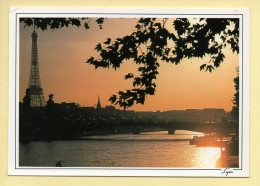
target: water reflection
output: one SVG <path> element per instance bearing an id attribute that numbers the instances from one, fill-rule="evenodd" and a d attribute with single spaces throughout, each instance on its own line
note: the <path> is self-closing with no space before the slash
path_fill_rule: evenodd
<path id="1" fill-rule="evenodd" d="M 221 154 L 219 148 L 207 147 L 197 147 L 189 145 L 188 139 L 192 139 L 194 135 L 201 135 L 203 134 L 189 131 L 176 131 L 176 135 L 168 135 L 166 131 L 162 131 L 158 132 L 149 132 L 138 135 L 127 134 L 96 136 L 86 137 L 79 140 L 44 142 L 33 142 L 29 144 L 20 144 L 19 162 L 20 166 L 54 167 L 60 161 L 61 165 L 67 167 L 152 167 L 193 168 L 215 168 L 216 163 Z"/>
<path id="2" fill-rule="evenodd" d="M 220 148 L 214 147 L 196 147 L 200 149 L 199 153 L 196 154 L 197 158 L 199 159 L 197 163 L 198 168 L 199 167 L 208 168 L 214 168 L 216 167 L 216 163 L 219 158 L 220 158 L 221 154 Z"/>

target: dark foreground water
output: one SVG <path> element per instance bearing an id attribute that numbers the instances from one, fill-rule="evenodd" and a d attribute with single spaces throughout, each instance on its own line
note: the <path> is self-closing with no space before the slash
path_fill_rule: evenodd
<path id="1" fill-rule="evenodd" d="M 142 133 L 138 135 L 130 134 L 106 135 L 98 136 L 89 136 L 78 140 L 43 142 L 32 142 L 28 144 L 20 144 L 19 149 L 19 166 L 26 166 L 49 167 L 54 167 L 59 160 L 62 166 L 71 167 L 175 167 L 184 167 L 189 168 L 193 167 L 200 168 L 215 168 L 216 161 L 220 156 L 220 148 L 204 147 L 199 147 L 191 146 L 187 140 L 193 138 L 194 135 L 203 135 L 200 133 L 180 130 L 174 135 L 169 135 L 166 131 Z"/>

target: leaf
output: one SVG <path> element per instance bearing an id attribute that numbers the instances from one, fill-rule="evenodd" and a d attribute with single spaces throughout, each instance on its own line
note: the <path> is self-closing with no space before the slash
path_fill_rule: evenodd
<path id="1" fill-rule="evenodd" d="M 102 50 L 102 47 L 100 43 L 98 43 L 95 48 L 95 50 L 100 51 Z"/>
<path id="2" fill-rule="evenodd" d="M 109 99 L 109 100 L 113 105 L 116 101 L 117 97 L 116 95 L 112 95 Z"/>
<path id="3" fill-rule="evenodd" d="M 71 24 L 77 26 L 78 28 L 81 24 L 80 20 L 78 19 L 71 19 Z"/>
<path id="4" fill-rule="evenodd" d="M 206 66 L 206 64 L 204 64 L 200 66 L 200 72 L 202 69 L 203 71 Z"/>
<path id="5" fill-rule="evenodd" d="M 84 26 L 87 31 L 89 28 L 90 28 L 88 23 L 84 23 Z"/>
<path id="6" fill-rule="evenodd" d="M 134 77 L 132 73 L 127 73 L 129 74 L 125 75 L 125 79 L 129 79 Z"/>
<path id="7" fill-rule="evenodd" d="M 111 38 L 107 38 L 107 41 L 103 43 L 106 44 L 110 44 L 111 40 Z"/>
<path id="8" fill-rule="evenodd" d="M 208 70 L 211 74 L 212 70 L 214 70 L 214 67 L 211 65 L 207 65 L 206 70 L 207 72 Z"/>
<path id="9" fill-rule="evenodd" d="M 102 25 L 104 21 L 104 18 L 98 18 L 96 21 L 96 22 L 99 26 L 100 29 L 102 29 Z"/>

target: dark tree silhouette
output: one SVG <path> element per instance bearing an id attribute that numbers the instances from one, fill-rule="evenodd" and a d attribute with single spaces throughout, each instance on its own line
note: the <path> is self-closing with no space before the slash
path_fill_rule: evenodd
<path id="1" fill-rule="evenodd" d="M 90 29 L 89 24 L 92 19 L 93 18 L 20 18 L 20 22 L 23 23 L 24 23 L 25 27 L 28 26 L 33 26 L 42 30 L 46 30 L 49 28 L 53 30 L 55 29 L 59 29 L 64 27 L 75 26 L 79 27 L 82 26 L 82 21 L 85 28 L 86 29 Z M 99 25 L 100 29 L 102 29 L 102 25 L 104 21 L 104 18 L 99 18 L 94 21 Z"/>
<path id="2" fill-rule="evenodd" d="M 234 78 L 233 83 L 234 81 L 235 91 L 236 91 L 234 95 L 233 100 L 232 100 L 234 105 L 232 109 L 232 112 L 231 112 L 234 119 L 237 120 L 239 119 L 239 72 L 237 67 L 237 76 Z"/>
<path id="3" fill-rule="evenodd" d="M 99 43 L 95 49 L 99 53 L 99 58 L 90 57 L 86 62 L 95 66 L 95 68 L 107 68 L 111 67 L 116 70 L 124 61 L 133 60 L 138 66 L 139 75 L 135 75 L 131 73 L 125 74 L 125 79 L 133 79 L 133 88 L 125 91 L 119 91 L 117 95 L 112 95 L 109 100 L 114 104 L 116 104 L 125 109 L 139 103 L 144 104 L 147 95 L 154 95 L 156 90 L 156 85 L 155 81 L 159 73 L 158 70 L 161 62 L 171 63 L 177 65 L 186 58 L 200 58 L 209 57 L 209 60 L 204 62 L 199 69 L 211 72 L 220 66 L 225 57 L 223 49 L 229 46 L 234 53 L 239 53 L 239 19 L 215 18 L 200 18 L 194 19 L 180 18 L 174 19 L 140 18 L 137 23 L 134 32 L 121 38 L 118 38 L 113 41 L 109 37 L 103 44 Z M 79 27 L 84 22 L 85 29 L 89 29 L 88 21 L 92 19 L 86 18 L 41 18 L 34 19 L 27 18 L 19 20 L 29 26 L 34 24 L 38 28 L 45 30 L 49 27 L 52 29 L 58 29 L 65 26 L 74 25 Z M 103 24 L 104 18 L 95 19 L 100 26 Z M 171 20 L 170 27 L 168 26 Z"/>

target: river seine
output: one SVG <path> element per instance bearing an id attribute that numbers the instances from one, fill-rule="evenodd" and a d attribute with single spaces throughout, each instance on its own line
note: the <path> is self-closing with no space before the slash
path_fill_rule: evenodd
<path id="1" fill-rule="evenodd" d="M 147 132 L 139 134 L 119 134 L 109 135 L 91 136 L 83 137 L 77 140 L 44 142 L 40 141 L 19 145 L 19 166 L 54 167 L 59 161 L 61 166 L 66 167 L 162 167 L 185 168 L 215 168 L 216 162 L 220 156 L 220 149 L 211 147 L 197 147 L 189 145 L 189 139 L 196 135 L 204 135 L 201 133 L 179 130 L 173 135 L 169 135 L 167 131 L 151 132 Z"/>

